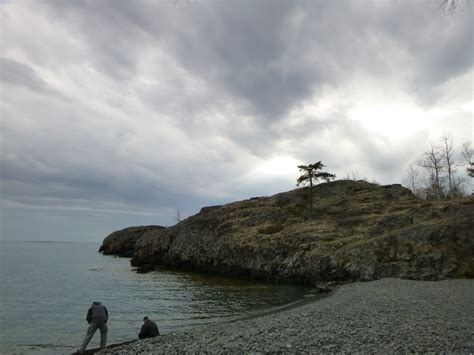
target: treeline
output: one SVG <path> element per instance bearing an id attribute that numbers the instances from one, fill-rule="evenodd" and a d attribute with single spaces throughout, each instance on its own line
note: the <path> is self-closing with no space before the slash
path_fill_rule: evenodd
<path id="1" fill-rule="evenodd" d="M 453 137 L 449 134 L 445 134 L 434 143 L 430 143 L 422 155 L 415 160 L 409 167 L 407 171 L 406 183 L 407 187 L 411 189 L 413 193 L 419 197 L 427 199 L 440 199 L 462 197 L 468 194 L 466 187 L 474 176 L 474 171 L 473 150 L 471 147 L 471 142 L 465 142 L 456 150 Z"/>

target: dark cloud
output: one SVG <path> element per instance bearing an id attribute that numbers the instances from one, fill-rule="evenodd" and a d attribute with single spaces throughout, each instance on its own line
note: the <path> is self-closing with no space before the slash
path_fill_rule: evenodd
<path id="1" fill-rule="evenodd" d="M 154 223 L 172 224 L 175 207 L 189 215 L 203 206 L 294 188 L 295 178 L 284 169 L 296 172 L 296 164 L 321 160 L 340 177 L 353 173 L 385 183 L 399 181 L 409 161 L 420 152 L 422 144 L 440 130 L 452 130 L 465 137 L 465 123 L 473 114 L 463 107 L 472 100 L 466 92 L 472 91 L 472 80 L 466 79 L 472 71 L 472 9 L 447 17 L 432 2 L 344 1 L 158 1 L 58 1 L 13 2 L 0 6 L 2 17 L 1 101 L 2 147 L 1 166 L 2 210 L 10 221 L 6 233 L 15 233 L 15 224 L 27 217 L 43 225 L 45 233 L 63 233 L 68 222 L 79 227 L 78 217 L 92 223 L 83 233 L 102 233 L 115 225 Z M 410 126 L 410 117 L 401 117 L 399 126 L 390 111 L 396 106 L 414 108 L 413 121 L 425 114 L 424 123 Z M 359 117 L 363 114 L 371 115 L 371 106 L 381 106 L 380 117 Z M 49 215 L 55 227 L 46 227 Z M 362 108 L 362 114 L 354 116 L 354 110 Z M 431 107 L 439 108 L 438 113 L 429 112 Z"/>
<path id="2" fill-rule="evenodd" d="M 153 3 L 145 1 L 134 2 L 120 1 L 83 2 L 51 2 L 52 11 L 60 13 L 72 33 L 77 32 L 86 38 L 93 60 L 101 71 L 119 80 L 129 80 L 137 71 L 137 63 L 144 52 L 154 47 L 164 51 L 175 59 L 176 64 L 205 81 L 240 99 L 248 109 L 264 118 L 265 123 L 283 118 L 296 104 L 312 95 L 317 89 L 351 80 L 355 71 L 385 76 L 397 76 L 399 70 L 411 72 L 413 89 L 423 96 L 430 90 L 429 85 L 437 84 L 462 73 L 472 67 L 472 8 L 453 16 L 446 16 L 433 4 L 409 3 L 325 2 L 242 1 L 238 2 L 174 1 Z M 150 100 L 150 95 L 145 95 L 144 100 Z"/>

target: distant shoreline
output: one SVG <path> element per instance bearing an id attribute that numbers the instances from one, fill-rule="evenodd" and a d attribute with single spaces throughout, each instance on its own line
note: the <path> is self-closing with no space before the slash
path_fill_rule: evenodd
<path id="1" fill-rule="evenodd" d="M 40 240 L 36 241 L 28 240 L 0 240 L 0 242 L 17 243 L 43 243 L 48 244 L 52 243 L 69 244 L 98 244 L 102 243 L 100 241 L 96 242 L 92 241 L 52 241 Z"/>

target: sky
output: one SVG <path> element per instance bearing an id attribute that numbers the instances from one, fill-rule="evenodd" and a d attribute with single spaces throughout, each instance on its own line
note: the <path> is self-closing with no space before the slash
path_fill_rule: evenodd
<path id="1" fill-rule="evenodd" d="M 168 226 L 176 223 L 177 210 L 184 217 L 197 213 L 201 207 L 231 202 L 257 196 L 267 196 L 295 188 L 299 165 L 320 161 L 340 179 L 349 176 L 385 184 L 402 183 L 409 165 L 443 134 L 451 133 L 456 147 L 473 138 L 473 5 L 466 4 L 450 15 L 439 9 L 439 0 L 310 1 L 304 0 L 160 0 L 84 0 L 0 0 L 0 134 L 1 240 L 101 241 L 108 233 L 128 226 L 156 224 Z"/>

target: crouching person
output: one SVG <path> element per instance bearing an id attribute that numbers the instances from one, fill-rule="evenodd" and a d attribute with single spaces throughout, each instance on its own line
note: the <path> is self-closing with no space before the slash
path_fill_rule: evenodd
<path id="1" fill-rule="evenodd" d="M 160 335 L 158 328 L 155 322 L 154 322 L 147 317 L 145 316 L 143 319 L 144 324 L 142 325 L 141 330 L 138 336 L 140 340 L 141 339 L 154 337 Z"/>

